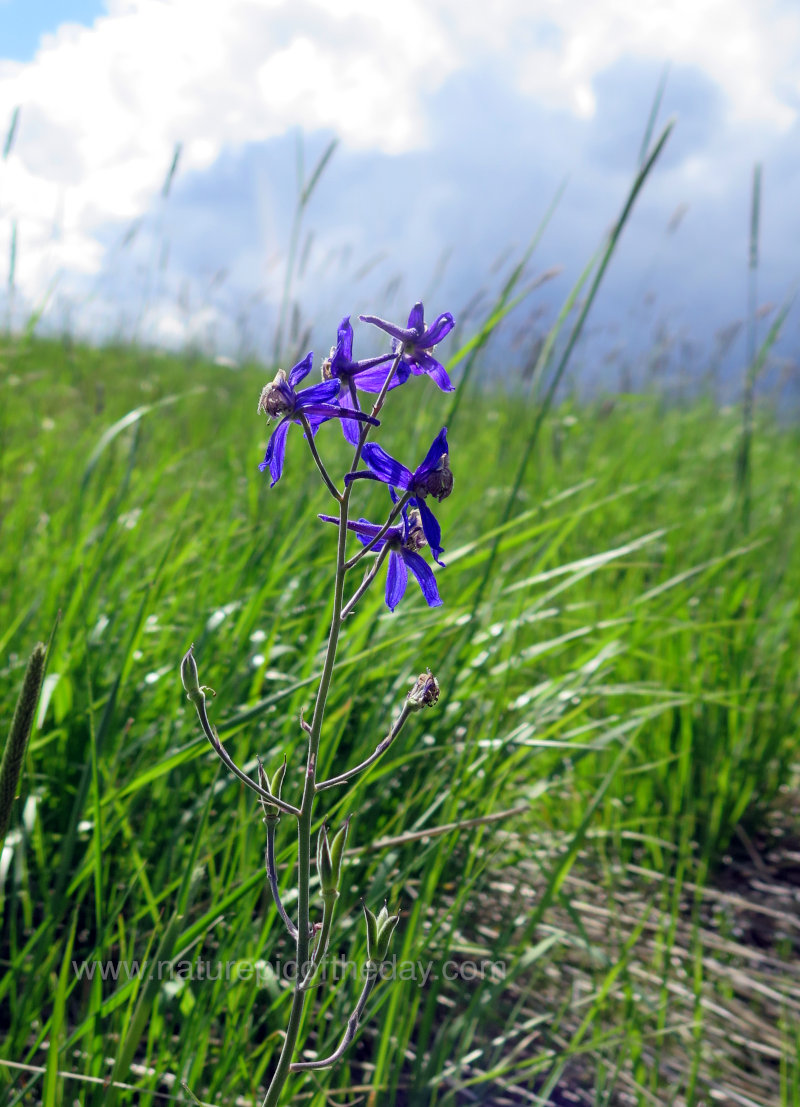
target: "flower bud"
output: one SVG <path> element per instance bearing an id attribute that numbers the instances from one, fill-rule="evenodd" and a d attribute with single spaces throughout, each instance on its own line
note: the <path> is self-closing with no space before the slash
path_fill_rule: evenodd
<path id="1" fill-rule="evenodd" d="M 281 798 L 281 789 L 286 770 L 286 758 L 269 781 L 260 758 L 258 762 L 258 778 L 260 787 L 277 798 Z M 260 796 L 261 803 L 264 813 L 264 821 L 277 821 L 280 816 L 280 809 Z"/>
<path id="2" fill-rule="evenodd" d="M 194 702 L 200 697 L 205 696 L 199 682 L 199 675 L 197 665 L 193 655 L 193 643 L 184 656 L 181 663 L 180 669 L 181 679 L 188 699 Z"/>
<path id="3" fill-rule="evenodd" d="M 413 689 L 409 693 L 407 697 L 412 710 L 420 710 L 425 707 L 432 707 L 438 702 L 440 693 L 439 683 L 428 668 L 425 673 L 420 674 Z"/>
<path id="4" fill-rule="evenodd" d="M 367 929 L 367 957 L 368 961 L 379 964 L 385 960 L 393 933 L 399 921 L 399 915 L 390 915 L 385 902 L 377 917 L 362 903 Z"/>

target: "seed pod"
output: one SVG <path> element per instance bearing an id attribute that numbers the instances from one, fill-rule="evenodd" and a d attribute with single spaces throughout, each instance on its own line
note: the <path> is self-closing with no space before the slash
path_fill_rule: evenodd
<path id="1" fill-rule="evenodd" d="M 377 957 L 378 939 L 378 930 L 376 917 L 370 910 L 362 900 L 362 906 L 364 911 L 367 934 L 367 961 L 375 961 Z"/>
<path id="2" fill-rule="evenodd" d="M 317 866 L 320 885 L 323 896 L 337 891 L 328 839 L 326 827 L 324 823 L 318 834 L 317 849 Z"/>
<path id="3" fill-rule="evenodd" d="M 377 940 L 376 959 L 380 962 L 385 961 L 394 931 L 399 921 L 399 914 L 390 916 L 384 907 L 381 916 L 386 912 L 383 922 L 378 921 L 378 931 Z"/>
<path id="4" fill-rule="evenodd" d="M 333 886 L 331 890 L 338 890 L 341 874 L 343 855 L 349 831 L 350 818 L 349 816 L 330 843 L 330 855 L 333 878 Z"/>

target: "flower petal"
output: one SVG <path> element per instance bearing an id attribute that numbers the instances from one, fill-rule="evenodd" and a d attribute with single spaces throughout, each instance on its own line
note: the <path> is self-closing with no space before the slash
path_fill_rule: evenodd
<path id="1" fill-rule="evenodd" d="M 401 341 L 405 341 L 410 340 L 413 336 L 406 330 L 392 323 L 375 316 L 367 315 L 360 315 L 360 320 L 376 326 Z"/>
<path id="2" fill-rule="evenodd" d="M 355 412 L 339 406 L 330 404 L 311 404 L 302 409 L 304 413 L 310 416 L 315 416 L 319 418 L 309 420 L 315 428 L 323 421 L 332 418 L 345 418 L 376 426 L 380 426 L 380 421 L 362 412 Z"/>
<path id="3" fill-rule="evenodd" d="M 443 427 L 432 443 L 427 454 L 420 466 L 418 466 L 414 473 L 414 478 L 415 482 L 423 478 L 432 471 L 435 470 L 442 456 L 449 453 L 447 439 L 447 428 Z"/>
<path id="4" fill-rule="evenodd" d="M 297 393 L 295 410 L 301 410 L 309 404 L 330 403 L 338 394 L 341 382 L 336 378 L 320 382 Z"/>
<path id="5" fill-rule="evenodd" d="M 404 594 L 407 586 L 408 574 L 405 562 L 399 553 L 392 551 L 389 555 L 389 561 L 386 585 L 385 598 L 387 606 L 393 611 Z"/>
<path id="6" fill-rule="evenodd" d="M 426 331 L 420 344 L 427 348 L 433 347 L 446 337 L 455 325 L 453 317 L 451 313 L 443 313 L 437 318 L 432 326 Z"/>
<path id="7" fill-rule="evenodd" d="M 376 443 L 368 443 L 364 448 L 362 456 L 364 461 L 378 478 L 388 484 L 408 490 L 410 488 L 413 477 L 411 471 L 394 459 Z"/>
<path id="8" fill-rule="evenodd" d="M 350 322 L 350 316 L 346 316 L 340 322 L 337 333 L 337 342 L 336 355 L 344 360 L 348 362 L 352 362 L 353 336 L 353 331 Z"/>
<path id="9" fill-rule="evenodd" d="M 342 409 L 359 412 L 359 406 L 355 386 L 350 378 L 345 383 L 340 395 L 339 402 Z M 345 440 L 353 446 L 357 446 L 360 436 L 358 421 L 352 418 L 341 418 L 341 427 Z"/>
<path id="10" fill-rule="evenodd" d="M 422 352 L 416 355 L 414 359 L 418 367 L 417 372 L 422 372 L 430 376 L 441 390 L 445 392 L 450 392 L 455 391 L 455 387 L 452 383 L 443 365 L 428 353 Z"/>
<path id="11" fill-rule="evenodd" d="M 294 388 L 308 375 L 312 367 L 313 352 L 309 352 L 303 360 L 295 365 L 290 371 L 288 375 L 288 384 Z"/>
<path id="12" fill-rule="evenodd" d="M 441 565 L 445 564 L 440 559 L 439 555 L 444 551 L 441 545 L 441 529 L 433 513 L 421 497 L 416 497 L 414 503 L 420 513 L 423 531 L 428 542 L 433 558 Z"/>
<path id="13" fill-rule="evenodd" d="M 354 377 L 355 384 L 360 390 L 372 393 L 379 393 L 382 389 L 387 376 L 392 366 L 383 365 L 378 368 L 374 368 L 357 373 Z M 389 391 L 406 383 L 411 373 L 410 366 L 406 362 L 401 361 L 389 386 Z M 394 355 L 388 355 L 389 359 Z"/>
<path id="14" fill-rule="evenodd" d="M 348 521 L 347 529 L 353 531 L 364 545 L 373 539 L 382 529 L 382 525 L 372 524 L 363 517 L 356 521 Z M 400 536 L 399 528 L 391 527 L 386 536 L 378 541 L 373 548 L 376 552 L 380 552 L 388 538 Z M 332 516 L 321 514 L 317 516 L 322 520 L 339 525 L 339 518 Z"/>
<path id="15" fill-rule="evenodd" d="M 413 331 L 418 338 L 422 336 L 424 329 L 424 310 L 422 302 L 417 302 L 412 309 L 408 318 L 408 330 Z"/>
<path id="16" fill-rule="evenodd" d="M 268 468 L 272 477 L 271 488 L 275 485 L 282 475 L 285 455 L 286 439 L 291 421 L 286 417 L 278 425 L 272 434 L 268 442 L 264 460 L 259 464 L 259 468 L 262 472 Z"/>
<path id="17" fill-rule="evenodd" d="M 412 550 L 403 549 L 401 556 L 418 581 L 424 597 L 429 607 L 441 606 L 443 602 L 440 596 L 434 573 L 431 568 L 421 556 Z"/>

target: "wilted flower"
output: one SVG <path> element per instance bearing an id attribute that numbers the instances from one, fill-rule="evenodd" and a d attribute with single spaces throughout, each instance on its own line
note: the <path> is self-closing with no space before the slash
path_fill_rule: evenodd
<path id="1" fill-rule="evenodd" d="M 423 303 L 419 302 L 414 305 L 409 315 L 407 327 L 403 328 L 374 316 L 360 316 L 361 320 L 375 325 L 393 337 L 395 353 L 402 351 L 402 362 L 415 374 L 429 374 L 442 391 L 453 391 L 454 388 L 443 365 L 432 356 L 433 349 L 455 326 L 452 314 L 446 313 L 439 316 L 431 327 L 425 328 Z"/>
<path id="2" fill-rule="evenodd" d="M 435 560 L 439 561 L 439 556 L 442 552 L 440 527 L 433 513 L 425 502 L 425 497 L 430 496 L 440 501 L 451 494 L 453 486 L 453 475 L 449 467 L 449 457 L 446 433 L 448 429 L 444 426 L 432 444 L 423 462 L 413 473 L 394 459 L 377 444 L 369 443 L 364 447 L 363 458 L 371 472 L 361 471 L 345 476 L 346 484 L 356 479 L 370 479 L 384 482 L 392 488 L 399 488 L 413 494 L 409 504 L 419 510 L 422 528 Z"/>
<path id="3" fill-rule="evenodd" d="M 259 465 L 261 472 L 269 468 L 273 487 L 282 474 L 285 455 L 286 436 L 291 422 L 301 423 L 300 415 L 306 415 L 313 434 L 322 422 L 332 418 L 349 419 L 380 425 L 377 420 L 363 413 L 345 408 L 333 402 L 339 391 L 340 383 L 338 379 L 327 380 L 298 392 L 294 391 L 296 387 L 311 371 L 313 354 L 309 353 L 304 359 L 293 367 L 287 376 L 284 370 L 279 370 L 273 381 L 262 389 L 257 410 L 266 414 L 268 418 L 279 418 L 280 421 L 270 437 L 264 459 Z"/>
<path id="4" fill-rule="evenodd" d="M 408 568 L 416 578 L 429 607 L 441 606 L 442 602 L 433 571 L 417 551 L 427 544 L 421 527 L 419 513 L 413 510 L 403 512 L 403 524 L 390 527 L 372 548 L 379 553 L 385 546 L 389 547 L 385 600 L 388 607 L 393 611 L 404 595 L 408 584 Z M 362 544 L 367 545 L 383 528 L 362 518 L 357 521 L 348 521 L 347 528 L 356 534 Z M 338 518 L 326 515 L 320 515 L 321 520 L 338 524 Z"/>
<path id="5" fill-rule="evenodd" d="M 425 673 L 420 674 L 413 688 L 408 694 L 407 698 L 410 702 L 411 707 L 415 710 L 419 710 L 425 707 L 433 706 L 438 702 L 440 694 L 439 683 L 428 668 Z"/>

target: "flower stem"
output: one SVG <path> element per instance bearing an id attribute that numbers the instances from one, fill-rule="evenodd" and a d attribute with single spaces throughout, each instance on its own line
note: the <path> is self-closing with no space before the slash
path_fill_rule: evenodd
<path id="1" fill-rule="evenodd" d="M 344 620 L 353 610 L 356 604 L 364 594 L 372 583 L 378 571 L 389 551 L 389 546 L 384 546 L 367 574 L 361 584 L 353 594 L 343 609 L 342 616 Z"/>
<path id="2" fill-rule="evenodd" d="M 330 1067 L 342 1057 L 353 1040 L 368 998 L 378 979 L 377 970 L 378 966 L 373 961 L 375 971 L 369 973 L 356 1007 L 348 1020 L 347 1026 L 344 1037 L 335 1052 L 328 1057 L 320 1060 L 307 1062 L 298 1062 L 291 1065 L 291 1071 L 297 1071 L 319 1069 Z"/>
<path id="3" fill-rule="evenodd" d="M 407 700 L 390 732 L 378 745 L 373 753 L 361 763 L 344 773 L 321 782 L 316 785 L 317 793 L 346 782 L 375 763 L 396 739 L 413 709 Z"/>
<path id="4" fill-rule="evenodd" d="M 307 415 L 303 412 L 299 412 L 299 418 L 304 429 L 306 438 L 308 442 L 310 451 L 320 473 L 329 491 L 335 500 L 340 503 L 342 497 L 329 475 L 316 447 L 313 435 Z"/>
<path id="5" fill-rule="evenodd" d="M 406 492 L 402 498 L 394 505 L 387 520 L 380 530 L 355 554 L 345 564 L 345 570 L 349 570 L 355 566 L 364 556 L 374 548 L 375 544 L 381 540 L 388 531 L 394 521 L 412 496 L 412 492 Z"/>
<path id="6" fill-rule="evenodd" d="M 194 704 L 204 733 L 215 752 L 227 768 L 262 799 L 286 813 L 296 816 L 300 816 L 300 810 L 283 800 L 273 795 L 264 789 L 238 767 L 227 752 L 211 726 L 205 706 L 205 695 L 202 691 L 189 697 Z"/>
<path id="7" fill-rule="evenodd" d="M 279 914 L 286 926 L 291 937 L 296 940 L 297 936 L 297 929 L 285 910 L 280 894 L 275 859 L 275 834 L 277 819 L 270 819 L 267 823 L 267 846 L 265 854 L 265 862 L 268 879 L 275 904 Z"/>
<path id="8" fill-rule="evenodd" d="M 331 927 L 339 894 L 336 892 L 323 897 L 323 917 L 321 929 L 319 933 L 316 945 L 311 958 L 311 964 L 307 973 L 300 986 L 301 990 L 306 991 L 311 987 L 315 980 L 321 964 L 329 945 Z"/>

